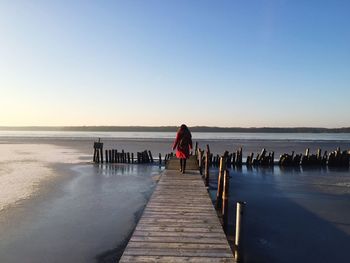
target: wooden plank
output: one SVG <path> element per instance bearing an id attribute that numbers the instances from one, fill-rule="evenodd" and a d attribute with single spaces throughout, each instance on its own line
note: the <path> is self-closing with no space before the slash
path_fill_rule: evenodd
<path id="1" fill-rule="evenodd" d="M 216 232 L 222 233 L 222 228 L 220 227 L 201 227 L 203 228 L 197 227 L 198 228 L 192 227 L 174 227 L 164 226 L 160 226 L 144 225 L 140 224 L 136 227 L 136 231 L 140 230 L 141 231 L 154 231 L 173 232 L 184 232 L 189 233 L 193 232 L 198 233 L 218 233 Z"/>
<path id="2" fill-rule="evenodd" d="M 178 242 L 185 243 L 200 243 L 205 244 L 209 243 L 214 244 L 227 244 L 227 239 L 211 238 L 204 237 L 206 238 L 198 237 L 200 238 L 190 237 L 156 237 L 138 236 L 134 236 L 134 234 L 130 240 L 136 242 L 141 241 L 146 242 L 144 241 L 153 242 L 174 243 L 180 243 Z"/>
<path id="3" fill-rule="evenodd" d="M 176 218 L 161 218 L 157 219 L 156 217 L 142 217 L 139 222 L 142 223 L 170 223 L 168 224 L 175 223 L 186 223 L 189 225 L 199 223 L 205 224 L 209 224 L 211 223 L 215 225 L 219 223 L 214 217 L 209 219 L 203 218 L 184 218 L 180 219 Z"/>
<path id="4" fill-rule="evenodd" d="M 225 249 L 226 251 L 227 247 L 226 244 L 207 244 L 189 243 L 183 244 L 185 243 L 173 243 L 153 242 L 131 242 L 128 244 L 128 248 L 141 248 L 150 249 L 154 248 L 181 249 L 197 249 L 201 250 L 206 249 L 204 250 L 211 249 Z"/>
<path id="5" fill-rule="evenodd" d="M 213 232 L 215 233 L 209 232 L 200 232 L 202 233 L 194 232 L 188 232 L 190 233 L 184 232 L 178 232 L 176 231 L 172 232 L 156 231 L 152 231 L 136 230 L 133 234 L 133 235 L 138 236 L 146 236 L 150 237 L 155 236 L 164 236 L 169 237 L 173 236 L 180 237 L 192 237 L 197 238 L 201 237 L 206 238 L 206 237 L 211 238 L 225 238 L 225 235 L 221 232 Z"/>
<path id="6" fill-rule="evenodd" d="M 150 226 L 152 227 L 156 226 L 163 227 L 187 227 L 189 226 L 188 222 L 175 222 L 177 221 L 171 222 L 147 222 L 143 223 L 141 220 L 138 225 L 146 226 Z M 204 228 L 206 227 L 210 229 L 215 228 L 219 228 L 218 224 L 215 222 L 211 224 L 207 223 L 191 223 L 190 226 L 192 228 Z M 220 228 L 222 228 L 221 225 Z"/>
<path id="7" fill-rule="evenodd" d="M 124 253 L 126 255 L 141 256 L 139 255 L 146 256 L 170 256 L 199 257 L 230 257 L 232 254 L 230 250 L 224 249 L 219 250 L 219 249 L 202 250 L 194 249 L 169 249 L 155 248 L 151 249 L 134 248 L 130 249 L 126 249 Z"/>
<path id="8" fill-rule="evenodd" d="M 212 214 L 210 210 L 208 208 L 204 207 L 200 208 L 196 207 L 195 208 L 187 207 L 189 208 L 177 207 L 173 207 L 165 208 L 157 207 L 151 206 L 153 207 L 148 206 L 144 211 L 145 212 L 153 212 L 164 213 L 168 212 L 181 213 L 185 212 L 200 213 L 207 213 Z"/>
<path id="9" fill-rule="evenodd" d="M 122 262 L 129 263 L 129 262 L 136 263 L 142 263 L 146 262 L 151 263 L 157 262 L 158 263 L 179 263 L 183 262 L 198 263 L 230 263 L 235 261 L 231 258 L 219 257 L 215 258 L 197 257 L 187 257 L 179 256 L 175 257 L 163 256 L 129 256 L 127 255 L 122 257 Z"/>

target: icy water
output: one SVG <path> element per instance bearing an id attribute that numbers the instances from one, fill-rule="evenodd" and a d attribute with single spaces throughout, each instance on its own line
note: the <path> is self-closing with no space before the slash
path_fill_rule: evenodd
<path id="1" fill-rule="evenodd" d="M 1 157 L 0 162 L 0 184 L 2 193 L 8 192 L 0 203 L 9 204 L 0 209 L 0 262 L 116 262 L 120 256 L 134 227 L 156 184 L 156 179 L 162 171 L 157 165 L 95 165 L 91 163 L 93 141 L 101 137 L 106 148 L 122 149 L 133 152 L 149 149 L 156 156 L 170 152 L 175 133 L 102 134 L 88 133 L 83 134 L 38 132 L 25 134 L 0 132 Z M 347 252 L 350 245 L 350 170 L 314 169 L 247 169 L 244 165 L 241 169 L 231 169 L 230 200 L 232 208 L 238 200 L 247 202 L 244 242 L 245 246 L 245 262 L 348 262 Z M 193 134 L 194 141 L 198 141 L 201 148 L 209 144 L 213 153 L 221 154 L 226 150 L 233 151 L 242 146 L 245 157 L 251 152 L 260 152 L 263 147 L 270 151 L 274 150 L 276 157 L 285 152 L 304 152 L 308 146 L 313 153 L 318 148 L 329 151 L 339 148 L 349 150 L 350 146 L 349 134 L 318 134 L 314 135 L 262 134 Z M 217 170 L 211 169 L 211 194 L 215 194 Z M 231 233 L 234 225 L 235 210 L 231 208 L 230 213 Z"/>
<path id="2" fill-rule="evenodd" d="M 48 193 L 36 197 L 29 201 L 15 206 L 0 213 L 0 262 L 115 262 L 119 258 L 130 235 L 155 185 L 155 177 L 161 172 L 157 166 L 137 166 L 125 165 L 109 166 L 79 165 L 72 168 L 78 174 L 69 180 L 65 180 L 50 186 L 52 190 Z"/>
<path id="3" fill-rule="evenodd" d="M 298 169 L 288 169 L 280 170 L 277 166 L 273 169 L 247 169 L 244 165 L 241 169 L 230 169 L 230 228 L 231 235 L 234 231 L 235 209 L 236 202 L 241 201 L 247 202 L 244 217 L 244 262 L 349 262 L 348 255 L 348 250 L 350 246 L 350 174 L 348 169 L 310 169 L 306 170 Z M 216 192 L 218 169 L 211 169 L 211 195 L 214 199 Z"/>

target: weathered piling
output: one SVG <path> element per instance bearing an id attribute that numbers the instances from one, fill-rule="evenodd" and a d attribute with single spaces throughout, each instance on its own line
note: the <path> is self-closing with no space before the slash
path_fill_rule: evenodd
<path id="1" fill-rule="evenodd" d="M 199 147 L 197 150 L 197 156 L 199 169 L 200 175 L 202 175 L 203 165 L 203 159 L 202 155 L 203 153 Z"/>
<path id="2" fill-rule="evenodd" d="M 253 164 L 254 153 L 252 152 L 248 157 L 247 155 L 246 165 L 248 166 L 252 166 Z"/>
<path id="3" fill-rule="evenodd" d="M 254 153 L 251 153 L 248 157 L 247 155 L 246 164 L 248 167 L 253 166 L 270 166 L 274 165 L 274 152 L 269 152 L 267 156 L 267 152 L 265 148 L 264 147 L 259 155 L 258 153 L 255 159 L 254 157 Z"/>
<path id="4" fill-rule="evenodd" d="M 296 166 L 300 165 L 300 163 L 302 155 L 300 154 L 294 155 L 294 151 L 292 151 L 292 154 L 288 154 L 286 153 L 281 155 L 279 161 L 279 165 L 282 166 Z"/>
<path id="5" fill-rule="evenodd" d="M 114 149 L 112 151 L 112 162 L 115 163 L 116 163 L 116 159 L 117 151 L 118 150 Z"/>
<path id="6" fill-rule="evenodd" d="M 109 163 L 110 161 L 108 158 L 108 150 L 105 150 L 105 154 L 106 158 L 105 159 L 106 163 Z"/>
<path id="7" fill-rule="evenodd" d="M 205 164 L 205 186 L 208 187 L 209 185 L 209 173 L 210 159 L 209 161 L 210 155 L 210 149 L 208 144 L 206 147 Z"/>
<path id="8" fill-rule="evenodd" d="M 152 154 L 150 150 L 148 151 L 150 162 L 153 163 L 154 162 Z"/>
<path id="9" fill-rule="evenodd" d="M 113 163 L 114 162 L 113 157 L 113 150 L 109 149 L 106 153 L 106 161 L 108 156 L 109 163 Z"/>
<path id="10" fill-rule="evenodd" d="M 137 152 L 137 162 L 139 165 L 141 161 L 141 157 L 140 152 Z"/>
<path id="11" fill-rule="evenodd" d="M 226 163 L 228 168 L 231 168 L 232 162 L 232 154 L 228 154 L 227 157 Z"/>
<path id="12" fill-rule="evenodd" d="M 218 179 L 218 184 L 217 188 L 216 201 L 215 206 L 218 210 L 222 208 L 222 198 L 223 184 L 223 180 L 224 172 L 226 169 L 226 159 L 225 157 L 221 157 L 220 159 L 220 163 Z"/>
<path id="13" fill-rule="evenodd" d="M 161 153 L 159 153 L 159 166 L 163 165 L 162 164 L 162 160 Z"/>
<path id="14" fill-rule="evenodd" d="M 339 147 L 338 147 L 336 151 L 331 152 L 328 157 L 328 166 L 333 167 L 349 167 L 349 163 L 350 155 L 348 151 L 341 151 Z"/>
<path id="15" fill-rule="evenodd" d="M 236 211 L 236 231 L 235 235 L 234 254 L 235 258 L 237 262 L 243 262 L 243 249 L 242 245 L 243 235 L 244 224 L 243 223 L 244 211 L 246 203 L 244 202 L 237 202 Z"/>
<path id="16" fill-rule="evenodd" d="M 223 223 L 223 227 L 226 234 L 227 234 L 228 230 L 228 207 L 229 189 L 229 171 L 226 169 L 224 172 L 223 188 L 222 199 L 222 209 Z"/>
<path id="17" fill-rule="evenodd" d="M 236 152 L 233 152 L 232 155 L 232 165 L 235 166 L 236 164 Z"/>
<path id="18" fill-rule="evenodd" d="M 243 150 L 241 146 L 240 149 L 236 151 L 236 158 L 235 165 L 237 166 L 241 166 L 242 164 L 242 160 Z"/>
<path id="19" fill-rule="evenodd" d="M 102 144 L 99 137 L 98 142 L 94 142 L 94 147 L 93 162 L 98 163 L 103 163 L 103 142 Z"/>
<path id="20" fill-rule="evenodd" d="M 328 156 L 326 150 L 323 155 L 321 149 L 317 150 L 316 154 L 310 154 L 309 148 L 307 148 L 304 155 L 300 154 L 294 156 L 294 150 L 291 155 L 287 154 L 280 155 L 279 165 L 282 166 L 323 166 L 327 165 L 331 167 L 349 167 L 350 154 L 346 151 L 341 152 L 338 147 L 336 151 L 332 151 Z"/>

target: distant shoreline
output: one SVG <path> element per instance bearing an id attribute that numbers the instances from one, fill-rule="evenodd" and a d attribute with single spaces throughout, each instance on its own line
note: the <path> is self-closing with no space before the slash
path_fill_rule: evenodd
<path id="1" fill-rule="evenodd" d="M 0 131 L 58 131 L 101 132 L 173 132 L 179 128 L 175 126 L 23 126 L 19 127 L 7 126 L 0 126 Z M 291 127 L 287 128 L 277 127 L 252 127 L 248 128 L 238 127 L 220 127 L 198 126 L 192 126 L 194 127 L 189 127 L 192 132 L 203 132 L 218 133 L 222 132 L 245 133 L 350 133 L 350 127 L 336 128 L 305 127 Z"/>

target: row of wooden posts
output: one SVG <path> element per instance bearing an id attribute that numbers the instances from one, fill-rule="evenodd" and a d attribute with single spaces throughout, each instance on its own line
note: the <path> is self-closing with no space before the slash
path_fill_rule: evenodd
<path id="1" fill-rule="evenodd" d="M 226 235 L 228 235 L 229 194 L 229 174 L 228 165 L 231 160 L 232 162 L 232 154 L 230 158 L 230 154 L 226 151 L 223 156 L 220 156 L 219 161 L 219 169 L 217 189 L 215 204 L 215 207 L 222 219 L 223 228 Z M 243 202 L 237 202 L 236 207 L 236 227 L 234 249 L 234 255 L 237 262 L 242 262 L 242 247 L 243 225 L 243 220 L 242 220 L 244 209 L 247 203 Z M 206 147 L 205 156 L 203 151 L 196 145 L 195 150 L 199 166 L 200 174 L 203 174 L 203 166 L 204 168 L 204 178 L 205 186 L 209 188 L 209 182 L 210 152 L 210 148 L 208 144 Z M 236 152 L 238 156 L 242 156 L 242 149 Z"/>
<path id="2" fill-rule="evenodd" d="M 150 150 L 146 150 L 136 153 L 136 159 L 133 153 L 123 151 L 125 150 L 119 151 L 116 149 L 103 150 L 103 142 L 102 144 L 99 138 L 99 141 L 94 143 L 93 163 L 126 163 L 130 164 L 139 163 L 137 164 L 146 163 L 153 163 L 156 161 L 153 156 Z M 162 163 L 162 157 L 159 152 L 158 162 L 160 166 Z M 167 154 L 164 161 L 168 160 L 171 156 Z"/>
<path id="3" fill-rule="evenodd" d="M 295 154 L 294 151 L 290 154 L 284 154 L 280 156 L 279 163 L 280 166 L 325 166 L 327 165 L 331 167 L 349 167 L 350 163 L 350 151 L 341 151 L 339 147 L 335 150 L 328 154 L 326 150 L 322 155 L 321 149 L 318 149 L 316 154 L 310 154 L 309 148 L 306 149 L 305 154 Z"/>
<path id="4" fill-rule="evenodd" d="M 335 150 L 328 154 L 326 150 L 322 156 L 321 149 L 318 149 L 316 154 L 310 154 L 309 148 L 307 148 L 305 154 L 295 154 L 294 151 L 290 154 L 285 153 L 280 156 L 278 163 L 275 163 L 274 158 L 274 152 L 267 152 L 264 147 L 261 152 L 257 154 L 254 159 L 254 152 L 247 156 L 246 162 L 243 162 L 242 148 L 239 148 L 236 152 L 230 153 L 227 150 L 224 155 L 226 159 L 226 165 L 229 169 L 232 166 L 241 166 L 244 164 L 248 166 L 265 166 L 263 167 L 273 166 L 277 164 L 281 166 L 325 166 L 327 165 L 331 167 L 350 167 L 350 151 L 341 151 L 339 147 Z M 197 143 L 195 153 L 200 156 L 199 163 L 201 168 L 206 160 L 210 167 L 219 167 L 221 155 L 214 155 L 208 151 L 208 156 L 205 155 L 204 150 L 199 149 Z"/>

